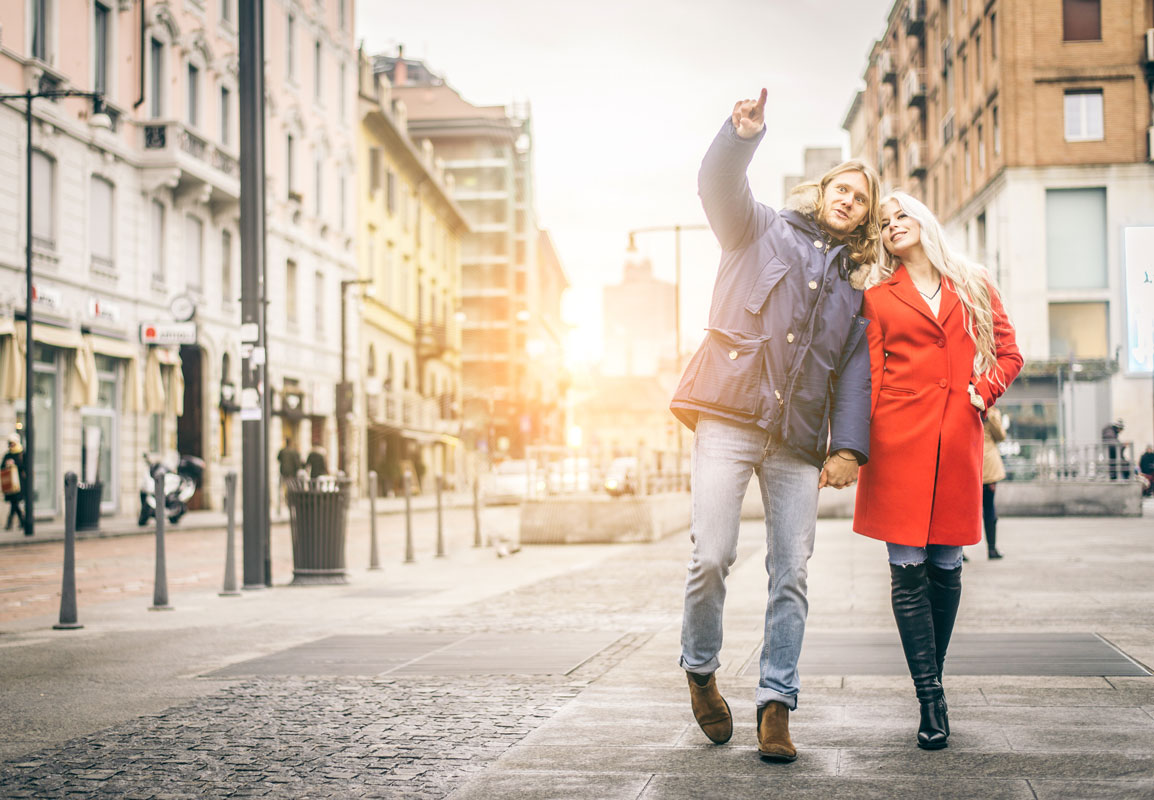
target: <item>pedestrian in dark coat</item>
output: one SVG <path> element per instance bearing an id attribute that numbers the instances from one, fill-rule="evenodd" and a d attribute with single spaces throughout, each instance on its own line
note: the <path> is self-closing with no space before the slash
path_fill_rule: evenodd
<path id="1" fill-rule="evenodd" d="M 23 494 L 26 482 L 23 450 L 21 440 L 18 434 L 13 433 L 8 436 L 8 448 L 0 462 L 0 470 L 7 468 L 9 464 L 15 465 L 20 487 L 18 491 L 5 493 L 4 498 L 9 503 L 10 508 L 6 523 L 5 530 L 12 530 L 14 520 L 17 520 L 21 528 L 25 527 L 25 520 L 22 508 Z"/>
<path id="2" fill-rule="evenodd" d="M 799 186 L 781 211 L 754 201 L 745 173 L 765 130 L 765 89 L 756 100 L 739 101 L 708 150 L 699 173 L 699 192 L 705 213 L 722 249 L 704 341 L 688 365 L 671 403 L 671 411 L 694 432 L 692 527 L 693 552 L 686 583 L 680 667 L 686 670 L 693 714 L 706 736 L 719 743 L 729 740 L 733 727 L 729 708 L 717 686 L 726 577 L 736 557 L 741 504 L 755 472 L 766 512 L 768 596 L 755 700 L 759 755 L 766 760 L 789 762 L 797 757 L 788 729 L 789 713 L 797 707 L 800 679 L 797 668 L 805 628 L 807 564 L 813 551 L 819 488 L 851 486 L 868 455 L 869 355 L 864 336 L 867 321 L 859 316 L 866 272 L 877 256 L 879 183 L 875 171 L 862 161 L 844 162 L 815 182 Z"/>
<path id="3" fill-rule="evenodd" d="M 970 263 L 949 247 L 939 222 L 923 203 L 899 191 L 884 199 L 881 211 L 882 241 L 887 254 L 875 285 L 866 292 L 863 313 L 872 320 L 869 329 L 872 403 L 869 464 L 861 468 L 853 530 L 888 543 L 893 611 L 921 709 L 917 746 L 930 751 L 948 746 L 949 725 L 941 677 L 961 593 L 962 546 L 980 542 L 983 445 L 983 416 L 1020 372 L 1023 361 L 997 291 L 983 266 Z"/>
<path id="4" fill-rule="evenodd" d="M 314 478 L 328 474 L 326 459 L 326 453 L 323 447 L 317 446 L 312 450 L 307 458 L 305 466 L 309 471 L 310 477 Z"/>

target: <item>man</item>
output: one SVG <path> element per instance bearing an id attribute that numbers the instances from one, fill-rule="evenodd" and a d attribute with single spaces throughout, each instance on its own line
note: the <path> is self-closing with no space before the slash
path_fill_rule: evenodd
<path id="1" fill-rule="evenodd" d="M 870 385 L 869 358 L 864 331 L 868 321 L 859 317 L 866 274 L 878 255 L 879 182 L 875 172 L 860 160 L 835 167 L 816 184 L 805 184 L 790 194 L 793 207 L 778 213 L 754 200 L 744 173 L 764 132 L 766 89 L 757 99 L 738 102 L 705 157 L 699 175 L 699 195 L 723 253 L 713 293 L 707 336 L 688 366 L 671 404 L 672 413 L 695 432 L 693 469 L 692 556 L 687 577 L 680 666 L 686 670 L 694 716 L 712 742 L 723 743 L 732 735 L 732 716 L 712 674 L 719 668 L 726 575 L 736 558 L 742 500 L 753 472 L 757 473 L 766 514 L 768 598 L 756 696 L 759 754 L 767 760 L 789 762 L 797 758 L 788 730 L 789 711 L 796 709 L 799 681 L 797 668 L 807 612 L 806 587 L 807 564 L 813 549 L 819 488 L 851 486 L 868 456 Z"/>
<path id="2" fill-rule="evenodd" d="M 287 481 L 295 477 L 302 464 L 301 457 L 292 438 L 287 437 L 283 446 L 277 455 L 280 479 L 280 491 L 277 496 L 277 508 L 279 513 L 281 506 L 281 501 L 287 489 Z"/>
<path id="3" fill-rule="evenodd" d="M 1105 426 L 1102 430 L 1102 441 L 1106 446 L 1106 453 L 1110 479 L 1115 481 L 1119 476 L 1119 469 L 1122 468 L 1122 479 L 1129 479 L 1129 470 L 1125 468 L 1124 446 L 1120 444 L 1120 434 L 1125 426 L 1123 420 L 1119 418 Z"/>

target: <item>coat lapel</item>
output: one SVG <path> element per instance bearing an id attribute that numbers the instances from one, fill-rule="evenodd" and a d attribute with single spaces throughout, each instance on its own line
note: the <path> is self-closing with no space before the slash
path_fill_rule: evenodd
<path id="1" fill-rule="evenodd" d="M 928 305 L 922 298 L 904 266 L 900 264 L 895 270 L 889 282 L 892 294 L 937 326 L 941 327 L 939 319 L 935 317 Z M 946 299 L 943 295 L 940 310 L 945 308 Z M 946 288 L 943 282 L 943 293 L 944 295 Z M 957 303 L 955 294 L 953 302 Z"/>

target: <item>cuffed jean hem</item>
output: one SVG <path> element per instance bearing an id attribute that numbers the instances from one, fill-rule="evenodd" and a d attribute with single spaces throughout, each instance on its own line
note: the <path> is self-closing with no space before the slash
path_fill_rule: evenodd
<path id="1" fill-rule="evenodd" d="M 683 655 L 679 660 L 679 666 L 686 671 L 701 675 L 708 675 L 713 673 L 719 669 L 720 665 L 720 661 L 718 657 L 714 657 L 701 666 L 690 666 L 687 662 Z"/>
<path id="2" fill-rule="evenodd" d="M 792 711 L 796 710 L 798 702 L 798 695 L 784 695 L 767 688 L 757 687 L 755 695 L 755 704 L 758 709 L 774 701 L 782 703 Z"/>
<path id="3" fill-rule="evenodd" d="M 916 565 L 928 561 L 934 566 L 940 569 L 949 570 L 957 569 L 962 563 L 963 550 L 961 546 L 929 544 L 925 547 L 910 546 L 891 543 L 887 543 L 887 551 L 889 563 L 896 566 L 907 566 Z"/>

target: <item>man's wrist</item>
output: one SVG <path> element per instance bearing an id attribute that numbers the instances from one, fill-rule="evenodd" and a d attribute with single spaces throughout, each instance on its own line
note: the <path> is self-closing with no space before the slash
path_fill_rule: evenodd
<path id="1" fill-rule="evenodd" d="M 856 464 L 858 461 L 857 457 L 849 450 L 842 449 L 842 450 L 835 451 L 834 455 Z"/>

